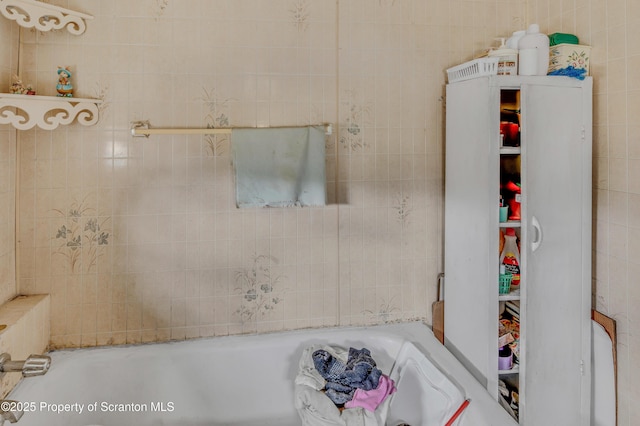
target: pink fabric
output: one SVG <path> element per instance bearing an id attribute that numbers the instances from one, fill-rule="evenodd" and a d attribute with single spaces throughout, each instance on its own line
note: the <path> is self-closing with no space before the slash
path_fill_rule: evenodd
<path id="1" fill-rule="evenodd" d="M 373 412 L 387 397 L 396 391 L 394 383 L 392 379 L 385 375 L 381 375 L 377 388 L 372 390 L 367 391 L 360 389 L 355 390 L 353 398 L 345 404 L 345 408 L 350 408 L 361 407 Z"/>

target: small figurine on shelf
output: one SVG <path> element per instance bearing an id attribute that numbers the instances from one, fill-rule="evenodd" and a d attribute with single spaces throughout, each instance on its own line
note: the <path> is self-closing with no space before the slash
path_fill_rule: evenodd
<path id="1" fill-rule="evenodd" d="M 13 82 L 9 90 L 9 93 L 14 94 L 21 94 L 25 93 L 26 88 L 22 82 L 22 81 L 18 75 L 13 75 Z"/>
<path id="2" fill-rule="evenodd" d="M 64 97 L 73 97 L 73 87 L 71 83 L 71 73 L 68 66 L 66 67 L 58 67 L 57 73 L 59 74 L 58 83 L 56 87 L 58 94 L 57 96 Z"/>
<path id="3" fill-rule="evenodd" d="M 16 94 L 35 95 L 35 91 L 32 88 L 31 84 L 24 85 L 21 79 L 18 75 L 13 75 L 13 79 L 14 81 L 9 89 L 9 93 Z"/>

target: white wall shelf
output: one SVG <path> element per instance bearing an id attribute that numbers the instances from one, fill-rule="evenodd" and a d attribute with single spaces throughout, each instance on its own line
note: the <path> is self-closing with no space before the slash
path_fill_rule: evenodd
<path id="1" fill-rule="evenodd" d="M 66 28 L 68 32 L 75 35 L 79 35 L 85 32 L 86 28 L 85 20 L 93 19 L 93 16 L 60 7 L 39 1 L 31 0 L 0 0 L 0 13 L 8 19 L 16 21 L 18 25 L 27 28 L 34 28 L 43 32 L 59 29 Z"/>
<path id="2" fill-rule="evenodd" d="M 28 130 L 36 126 L 46 130 L 52 130 L 61 125 L 68 125 L 75 121 L 84 126 L 90 126 L 96 124 L 99 118 L 98 106 L 103 100 L 51 96 L 25 95 L 0 93 L 0 124 L 9 124 L 19 130 Z"/>

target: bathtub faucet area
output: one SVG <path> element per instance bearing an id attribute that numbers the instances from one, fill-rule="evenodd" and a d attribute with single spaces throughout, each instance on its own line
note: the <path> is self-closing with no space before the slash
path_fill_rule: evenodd
<path id="1" fill-rule="evenodd" d="M 23 377 L 29 377 L 43 375 L 48 371 L 51 364 L 51 358 L 46 355 L 30 355 L 26 360 L 20 361 L 12 361 L 9 353 L 0 353 L 0 378 L 4 373 L 15 372 L 21 372 Z M 0 400 L 0 426 L 4 424 L 7 420 L 11 423 L 16 423 L 23 416 L 24 412 L 22 409 L 23 404 L 17 401 L 9 400 Z"/>
<path id="2" fill-rule="evenodd" d="M 19 408 L 21 404 L 19 402 L 11 400 L 2 400 L 0 403 L 0 425 L 3 425 L 7 419 L 11 423 L 16 423 L 21 418 L 25 411 Z"/>
<path id="3" fill-rule="evenodd" d="M 25 361 L 12 361 L 11 356 L 7 353 L 2 353 L 0 356 L 0 373 L 15 372 L 21 372 L 24 377 L 29 377 L 43 375 L 47 372 L 51 364 L 51 357 L 44 355 L 30 355 Z"/>
<path id="4" fill-rule="evenodd" d="M 0 354 L 0 377 L 5 373 L 22 373 L 23 377 L 41 376 L 46 373 L 51 365 L 51 357 L 44 355 L 30 355 L 23 361 L 11 361 L 11 355 L 5 352 Z M 22 409 L 23 404 L 17 401 L 13 401 L 8 399 L 0 400 L 0 426 L 4 424 L 8 419 L 10 423 L 16 423 L 24 413 Z"/>

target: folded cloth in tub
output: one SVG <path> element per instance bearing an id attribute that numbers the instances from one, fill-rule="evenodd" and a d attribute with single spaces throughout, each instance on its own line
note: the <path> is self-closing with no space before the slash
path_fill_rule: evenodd
<path id="1" fill-rule="evenodd" d="M 385 375 L 381 375 L 378 385 L 376 388 L 369 390 L 364 390 L 360 388 L 356 389 L 351 400 L 345 403 L 345 408 L 349 408 L 362 407 L 370 411 L 375 411 L 379 405 L 387 399 L 390 395 L 396 391 L 394 381 Z"/>
<path id="2" fill-rule="evenodd" d="M 378 407 L 382 410 L 371 411 L 361 406 L 340 410 L 332 400 L 321 390 L 325 388 L 327 382 L 316 368 L 313 357 L 314 352 L 320 350 L 326 352 L 338 361 L 346 366 L 349 358 L 349 351 L 343 348 L 324 345 L 312 345 L 304 350 L 299 363 L 299 369 L 295 381 L 295 406 L 302 420 L 304 426 L 373 426 L 382 425 L 386 422 L 380 413 L 386 413 L 391 398 L 385 398 Z"/>
<path id="3" fill-rule="evenodd" d="M 378 386 L 382 372 L 378 369 L 368 349 L 364 348 L 360 350 L 354 348 L 350 348 L 348 354 L 347 363 L 335 357 L 328 351 L 321 349 L 316 350 L 312 355 L 315 367 L 327 382 L 325 385 L 326 390 L 326 394 L 332 401 L 338 405 L 347 403 L 353 399 L 354 392 L 358 389 L 366 391 L 375 390 Z"/>

